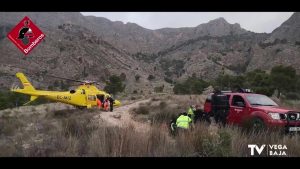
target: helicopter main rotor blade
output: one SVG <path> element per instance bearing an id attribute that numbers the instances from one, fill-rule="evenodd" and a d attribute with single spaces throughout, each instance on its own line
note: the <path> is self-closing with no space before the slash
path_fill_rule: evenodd
<path id="1" fill-rule="evenodd" d="M 87 84 L 95 84 L 100 85 L 102 84 L 96 81 L 79 80 L 71 79 L 63 77 L 55 76 L 56 75 L 44 74 L 43 72 L 43 76 L 54 77 L 52 78 L 57 78 L 65 80 L 77 82 Z M 10 65 L 10 67 L 21 69 L 25 70 L 25 72 L 27 75 L 28 76 L 37 76 L 37 74 L 40 74 L 42 70 L 39 71 L 33 70 L 28 69 L 28 68 L 16 66 L 14 65 Z M 16 76 L 14 75 L 5 75 L 8 76 Z"/>
<path id="2" fill-rule="evenodd" d="M 92 81 L 82 80 L 76 80 L 63 77 L 56 76 L 52 75 L 46 75 L 44 76 L 48 76 L 61 79 L 72 81 L 77 82 L 89 84 L 96 84 L 100 85 L 100 83 L 96 81 Z"/>
<path id="3" fill-rule="evenodd" d="M 71 81 L 84 83 L 84 81 L 71 79 L 62 77 L 60 77 L 52 75 L 46 75 L 44 76 L 48 76 L 61 79 L 67 80 Z"/>

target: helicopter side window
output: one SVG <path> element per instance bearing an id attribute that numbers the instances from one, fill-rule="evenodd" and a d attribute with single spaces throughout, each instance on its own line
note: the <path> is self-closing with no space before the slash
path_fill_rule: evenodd
<path id="1" fill-rule="evenodd" d="M 91 101 L 96 101 L 96 96 L 92 95 L 88 95 L 88 100 Z"/>
<path id="2" fill-rule="evenodd" d="M 85 94 L 85 90 L 83 89 L 82 88 L 82 93 L 80 94 Z"/>
<path id="3" fill-rule="evenodd" d="M 70 90 L 70 93 L 73 94 L 77 91 L 74 90 Z"/>

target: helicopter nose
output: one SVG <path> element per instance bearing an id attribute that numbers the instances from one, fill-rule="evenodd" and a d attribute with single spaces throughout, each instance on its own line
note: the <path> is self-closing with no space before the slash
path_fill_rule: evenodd
<path id="1" fill-rule="evenodd" d="M 122 103 L 118 100 L 115 100 L 114 102 L 114 106 L 120 106 L 121 104 Z"/>

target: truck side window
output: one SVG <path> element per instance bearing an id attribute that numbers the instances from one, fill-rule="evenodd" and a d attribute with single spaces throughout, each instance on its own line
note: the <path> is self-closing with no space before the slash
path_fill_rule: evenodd
<path id="1" fill-rule="evenodd" d="M 243 98 L 241 96 L 235 95 L 234 97 L 233 95 L 232 104 L 234 106 L 241 107 L 245 107 L 245 102 Z"/>

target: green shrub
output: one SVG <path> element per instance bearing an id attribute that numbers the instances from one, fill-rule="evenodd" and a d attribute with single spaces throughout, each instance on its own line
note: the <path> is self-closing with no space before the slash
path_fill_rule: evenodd
<path id="1" fill-rule="evenodd" d="M 138 107 L 133 109 L 133 112 L 137 114 L 143 114 L 144 115 L 149 114 L 149 107 L 146 105 L 141 105 Z"/>
<path id="2" fill-rule="evenodd" d="M 173 80 L 165 77 L 164 80 L 168 83 L 172 84 L 173 82 Z"/>
<path id="3" fill-rule="evenodd" d="M 271 84 L 274 88 L 278 90 L 278 94 L 277 96 L 279 99 L 280 94 L 283 93 L 295 90 L 296 87 L 298 87 L 294 85 L 297 80 L 296 70 L 291 66 L 287 66 L 279 65 L 280 66 L 275 66 L 271 69 L 270 78 Z"/>
<path id="4" fill-rule="evenodd" d="M 291 92 L 289 92 L 285 94 L 286 99 L 293 100 L 300 100 L 300 96 L 299 93 Z"/>
<path id="5" fill-rule="evenodd" d="M 139 81 L 140 77 L 140 75 L 138 74 L 136 75 L 135 76 L 135 80 L 138 81 Z"/>
<path id="6" fill-rule="evenodd" d="M 12 108 L 16 107 L 21 106 L 25 103 L 29 101 L 29 96 L 27 95 L 16 93 L 8 91 L 0 91 L 0 110 L 3 109 Z"/>
<path id="7" fill-rule="evenodd" d="M 147 79 L 150 81 L 155 79 L 155 76 L 151 75 L 149 75 Z"/>
<path id="8" fill-rule="evenodd" d="M 119 76 L 113 75 L 112 77 L 111 75 L 108 82 L 106 82 L 106 87 L 105 85 L 104 90 L 108 92 L 109 93 L 114 94 L 114 95 L 119 92 L 123 92 L 125 88 L 125 84 L 123 84 L 122 80 Z"/>
<path id="9" fill-rule="evenodd" d="M 204 89 L 209 86 L 209 83 L 201 79 L 193 78 L 190 77 L 185 81 L 182 83 L 176 83 L 173 89 L 174 93 L 177 94 L 201 94 Z"/>
<path id="10" fill-rule="evenodd" d="M 126 79 L 126 74 L 125 73 L 121 73 L 120 76 L 119 76 L 122 81 L 125 81 Z"/>
<path id="11" fill-rule="evenodd" d="M 154 92 L 159 93 L 163 92 L 164 86 L 164 85 L 160 86 L 154 88 Z"/>

